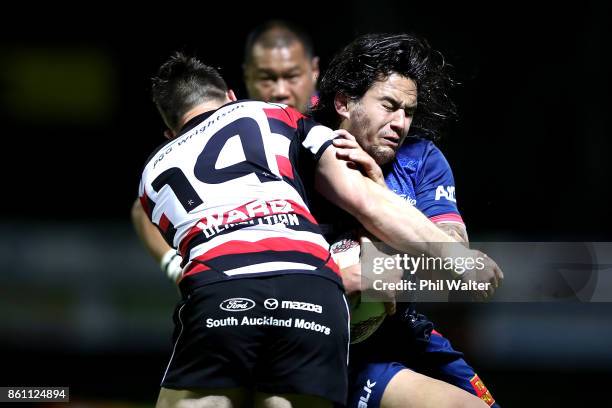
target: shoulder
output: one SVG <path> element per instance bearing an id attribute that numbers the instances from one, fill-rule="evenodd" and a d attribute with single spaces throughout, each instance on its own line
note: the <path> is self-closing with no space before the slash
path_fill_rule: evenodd
<path id="1" fill-rule="evenodd" d="M 265 103 L 261 102 L 264 104 L 263 108 L 266 114 L 269 119 L 276 119 L 281 121 L 293 128 L 297 128 L 300 122 L 306 120 L 312 120 L 307 116 L 303 114 L 297 110 L 287 105 L 274 103 Z"/>
<path id="2" fill-rule="evenodd" d="M 154 157 L 155 157 L 167 146 L 173 142 L 173 140 L 165 140 L 164 142 L 160 144 L 157 148 L 155 148 L 145 161 L 144 165 L 143 166 L 143 171 L 152 162 Z"/>
<path id="3" fill-rule="evenodd" d="M 396 154 L 396 163 L 401 167 L 409 167 L 416 170 L 433 162 L 446 161 L 442 153 L 432 141 L 419 137 L 409 136 L 398 150 Z"/>
<path id="4" fill-rule="evenodd" d="M 408 136 L 404 142 L 398 150 L 397 155 L 398 158 L 402 158 L 421 159 L 426 155 L 433 149 L 437 149 L 433 142 L 429 140 L 414 136 Z"/>
<path id="5" fill-rule="evenodd" d="M 449 163 L 439 147 L 437 147 L 433 141 L 417 137 L 408 137 L 397 154 L 398 161 L 402 161 L 413 160 L 418 162 L 424 166 L 433 166 L 450 167 Z"/>

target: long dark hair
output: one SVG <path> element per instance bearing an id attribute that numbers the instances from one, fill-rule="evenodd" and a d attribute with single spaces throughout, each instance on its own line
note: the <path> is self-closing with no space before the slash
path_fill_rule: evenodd
<path id="1" fill-rule="evenodd" d="M 334 98 L 340 93 L 354 100 L 359 100 L 376 81 L 385 80 L 391 73 L 397 73 L 411 79 L 416 83 L 418 103 L 411 128 L 411 134 L 415 133 L 431 139 L 437 138 L 440 129 L 446 120 L 456 116 L 456 107 L 447 93 L 454 83 L 450 76 L 449 69 L 441 53 L 432 49 L 425 40 L 411 34 L 369 34 L 357 38 L 334 57 L 319 84 L 319 101 L 312 111 L 314 118 L 323 124 L 335 128 L 340 124 L 340 118 L 335 111 Z"/>

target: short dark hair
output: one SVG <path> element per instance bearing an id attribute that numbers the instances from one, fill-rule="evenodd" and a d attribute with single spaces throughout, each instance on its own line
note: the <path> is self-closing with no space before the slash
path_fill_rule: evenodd
<path id="1" fill-rule="evenodd" d="M 440 53 L 432 49 L 426 41 L 412 34 L 368 34 L 357 38 L 334 57 L 319 84 L 319 100 L 312 113 L 315 119 L 324 124 L 333 128 L 337 128 L 341 121 L 335 109 L 334 100 L 337 94 L 343 94 L 352 100 L 359 100 L 377 81 L 384 80 L 394 72 L 414 81 L 417 86 L 418 103 L 411 129 L 411 134 L 417 132 L 424 137 L 436 139 L 444 120 L 456 117 L 456 109 L 447 92 L 454 84 L 448 71 L 449 67 Z"/>
<path id="2" fill-rule="evenodd" d="M 313 43 L 309 35 L 303 30 L 295 24 L 281 20 L 270 20 L 253 29 L 248 35 L 245 45 L 244 54 L 244 64 L 247 65 L 251 63 L 253 49 L 256 44 L 261 44 L 265 48 L 287 47 L 296 42 L 302 43 L 306 57 L 309 59 L 315 57 Z"/>
<path id="3" fill-rule="evenodd" d="M 175 52 L 168 60 L 161 65 L 156 75 L 151 78 L 152 88 L 152 98 L 167 124 L 173 130 L 177 130 L 178 124 L 182 116 L 191 109 L 201 103 L 211 100 L 222 100 L 226 95 L 228 88 L 224 80 L 216 69 L 205 64 L 193 56 L 188 56 L 181 52 Z"/>

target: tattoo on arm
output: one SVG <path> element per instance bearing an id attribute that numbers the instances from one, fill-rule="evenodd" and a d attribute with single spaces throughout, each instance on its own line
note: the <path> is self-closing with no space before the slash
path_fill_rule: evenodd
<path id="1" fill-rule="evenodd" d="M 441 222 L 436 224 L 440 229 L 456 240 L 465 244 L 468 246 L 469 242 L 467 231 L 464 224 L 456 223 L 451 223 Z"/>

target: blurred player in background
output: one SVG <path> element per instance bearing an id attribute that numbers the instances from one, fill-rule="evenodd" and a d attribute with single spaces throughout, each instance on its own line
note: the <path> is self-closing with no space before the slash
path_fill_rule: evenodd
<path id="1" fill-rule="evenodd" d="M 308 35 L 298 27 L 287 22 L 278 20 L 272 20 L 261 25 L 251 31 L 246 40 L 243 66 L 245 83 L 250 99 L 282 103 L 293 107 L 304 114 L 312 104 L 317 80 L 319 73 L 319 59 L 314 53 L 313 43 Z"/>

